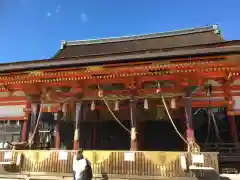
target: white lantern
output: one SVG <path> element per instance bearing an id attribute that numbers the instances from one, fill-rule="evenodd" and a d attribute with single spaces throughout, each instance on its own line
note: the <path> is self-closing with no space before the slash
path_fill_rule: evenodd
<path id="1" fill-rule="evenodd" d="M 91 106 L 91 111 L 94 111 L 96 107 L 95 105 L 95 101 L 92 101 Z"/>
<path id="2" fill-rule="evenodd" d="M 170 106 L 172 109 L 176 109 L 176 101 L 173 97 L 173 99 L 171 99 Z"/>
<path id="3" fill-rule="evenodd" d="M 118 99 L 115 103 L 114 110 L 115 111 L 119 111 L 119 103 Z"/>
<path id="4" fill-rule="evenodd" d="M 146 99 L 144 99 L 144 109 L 147 109 L 145 110 L 149 109 L 148 100 Z"/>

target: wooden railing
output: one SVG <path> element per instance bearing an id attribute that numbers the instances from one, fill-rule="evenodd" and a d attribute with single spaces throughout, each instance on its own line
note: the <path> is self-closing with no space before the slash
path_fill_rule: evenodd
<path id="1" fill-rule="evenodd" d="M 240 159 L 240 144 L 228 143 L 211 143 L 209 144 L 202 144 L 201 146 L 201 150 L 209 152 L 219 152 L 219 170 L 221 173 L 228 174 L 228 173 L 235 174 L 240 172 L 240 167 L 239 163 Z"/>
<path id="2" fill-rule="evenodd" d="M 184 152 L 165 152 L 143 151 L 139 152 L 117 151 L 84 151 L 84 156 L 89 159 L 92 165 L 94 175 L 99 176 L 114 176 L 129 177 L 133 176 L 170 177 L 194 177 L 195 175 L 190 172 L 185 172 L 181 167 L 180 156 L 184 154 Z M 12 160 L 17 164 L 13 165 L 1 165 L 0 170 L 4 173 L 11 171 L 12 172 L 34 172 L 57 173 L 72 173 L 72 166 L 75 153 L 74 151 L 54 151 L 56 150 L 48 151 L 41 150 L 39 151 L 33 150 L 31 151 L 25 150 L 23 151 L 12 151 Z M 218 164 L 217 153 L 204 153 L 204 166 L 213 167 L 218 173 Z M 11 160 L 9 158 L 11 153 L 4 151 L 0 151 L 0 162 L 7 162 Z"/>
<path id="3" fill-rule="evenodd" d="M 232 143 L 206 143 L 204 144 L 200 144 L 201 148 L 201 150 L 203 150 L 207 152 L 227 152 L 225 153 L 229 152 L 229 153 L 238 151 L 238 149 L 240 153 L 240 146 L 236 144 Z"/>

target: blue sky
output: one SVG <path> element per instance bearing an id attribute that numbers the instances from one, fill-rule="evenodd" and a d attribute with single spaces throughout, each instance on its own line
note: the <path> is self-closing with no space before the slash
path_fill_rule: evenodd
<path id="1" fill-rule="evenodd" d="M 159 32 L 188 28 L 197 27 L 214 24 L 219 24 L 225 39 L 229 40 L 236 39 L 240 39 L 240 22 L 239 20 L 240 0 L 159 0 L 0 0 L 0 32 L 1 36 L 0 51 L 0 62 L 5 62 L 40 59 L 52 57 L 60 47 L 61 40 L 76 40 L 140 34 Z"/>

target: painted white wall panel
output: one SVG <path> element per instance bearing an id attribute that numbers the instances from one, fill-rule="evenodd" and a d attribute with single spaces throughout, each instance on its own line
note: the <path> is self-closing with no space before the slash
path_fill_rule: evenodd
<path id="1" fill-rule="evenodd" d="M 17 117 L 24 116 L 25 114 L 24 110 L 26 106 L 27 105 L 8 105 L 6 106 L 0 106 L 0 117 Z"/>

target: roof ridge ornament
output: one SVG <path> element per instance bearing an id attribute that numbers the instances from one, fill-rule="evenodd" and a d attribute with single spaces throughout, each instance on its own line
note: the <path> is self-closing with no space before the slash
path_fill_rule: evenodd
<path id="1" fill-rule="evenodd" d="M 61 47 L 60 48 L 61 50 L 65 48 L 67 44 L 68 43 L 64 40 L 62 40 L 61 43 Z"/>
<path id="2" fill-rule="evenodd" d="M 216 24 L 212 26 L 214 30 L 214 34 L 215 33 L 219 35 L 221 35 L 221 32 L 218 24 Z"/>

